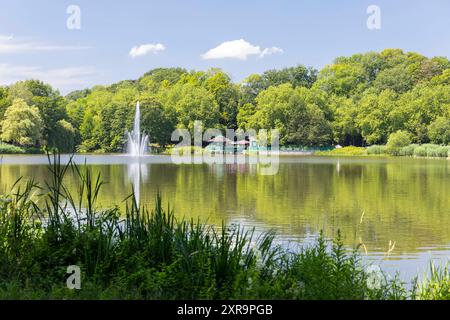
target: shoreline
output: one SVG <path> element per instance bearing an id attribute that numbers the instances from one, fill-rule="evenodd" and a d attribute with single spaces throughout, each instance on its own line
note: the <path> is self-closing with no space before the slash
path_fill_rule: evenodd
<path id="1" fill-rule="evenodd" d="M 286 152 L 282 151 L 278 152 L 269 152 L 260 153 L 256 152 L 235 154 L 227 153 L 223 154 L 224 156 L 231 157 L 231 156 L 242 157 L 269 156 L 277 155 L 281 157 L 313 157 L 324 158 L 328 157 L 337 158 L 378 158 L 401 159 L 401 158 L 408 159 L 419 159 L 442 160 L 450 160 L 450 157 L 431 157 L 409 156 L 395 156 L 387 154 L 340 154 L 326 153 L 304 152 Z M 104 152 L 106 153 L 87 152 L 89 153 L 61 153 L 62 156 L 118 156 L 133 158 L 134 157 L 124 153 Z M 39 157 L 46 156 L 46 153 L 6 153 L 4 154 L 0 154 L 0 165 L 1 163 L 1 158 L 6 157 Z M 171 153 L 150 153 L 141 157 L 155 157 L 159 156 L 170 157 Z"/>

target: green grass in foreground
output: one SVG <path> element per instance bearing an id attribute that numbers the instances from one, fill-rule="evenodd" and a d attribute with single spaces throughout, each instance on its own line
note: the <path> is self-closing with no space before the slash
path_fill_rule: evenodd
<path id="1" fill-rule="evenodd" d="M 291 253 L 273 244 L 274 234 L 270 232 L 258 237 L 251 231 L 246 231 L 238 226 L 223 226 L 219 228 L 193 221 L 177 220 L 172 210 L 163 208 L 159 195 L 152 211 L 137 206 L 131 195 L 127 200 L 125 213 L 116 208 L 98 209 L 95 204 L 102 184 L 100 175 L 94 177 L 89 168 L 72 164 L 60 165 L 57 156 L 49 167 L 53 177 L 41 187 L 31 180 L 24 186 L 18 181 L 11 192 L 0 197 L 0 299 L 7 299 L 381 299 L 450 299 L 449 271 L 433 269 L 430 279 L 415 285 L 408 292 L 399 281 L 382 274 L 378 285 L 374 287 L 371 273 L 367 272 L 356 249 L 350 252 L 343 246 L 339 234 L 333 243 L 320 236 L 315 244 L 297 253 Z M 67 269 L 68 265 L 78 265 L 82 272 L 82 290 L 66 289 Z M 69 170 L 74 170 L 80 181 L 78 193 L 74 195 L 69 193 L 62 180 Z"/>

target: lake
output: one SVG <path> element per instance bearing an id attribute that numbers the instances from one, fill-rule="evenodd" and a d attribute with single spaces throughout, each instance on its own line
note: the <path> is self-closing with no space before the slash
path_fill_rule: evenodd
<path id="1" fill-rule="evenodd" d="M 445 261 L 450 253 L 450 161 L 434 159 L 388 158 L 336 158 L 305 156 L 281 156 L 277 175 L 259 175 L 257 164 L 172 164 L 170 156 L 145 156 L 138 162 L 123 155 L 77 155 L 75 161 L 80 164 L 86 162 L 96 172 L 100 172 L 105 184 L 100 195 L 100 205 L 107 207 L 117 204 L 123 206 L 123 200 L 130 194 L 132 184 L 139 185 L 139 196 L 142 203 L 152 207 L 156 194 L 161 191 L 164 202 L 174 208 L 177 216 L 197 219 L 219 225 L 222 221 L 254 227 L 259 231 L 275 229 L 280 242 L 293 247 L 297 244 L 310 243 L 322 229 L 327 237 L 334 237 L 339 229 L 347 246 L 351 247 L 362 242 L 367 251 L 366 259 L 379 263 L 388 271 L 399 270 L 405 279 L 424 272 L 430 259 Z M 31 156 L 3 156 L 0 161 L 0 191 L 6 190 L 21 176 L 26 178 L 33 177 L 42 183 L 48 176 L 46 155 Z M 69 173 L 66 181 L 71 188 L 76 188 L 76 183 L 73 174 Z M 386 256 L 390 242 L 396 244 L 390 255 Z"/>

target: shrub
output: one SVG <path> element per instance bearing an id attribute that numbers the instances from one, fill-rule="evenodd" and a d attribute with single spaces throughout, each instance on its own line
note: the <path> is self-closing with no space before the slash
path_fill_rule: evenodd
<path id="1" fill-rule="evenodd" d="M 417 147 L 414 151 L 414 156 L 419 157 L 444 157 L 444 158 L 448 157 L 450 151 L 450 147 L 448 146 L 441 146 L 433 144 L 424 144 L 422 145 Z"/>
<path id="2" fill-rule="evenodd" d="M 400 149 L 407 146 L 412 143 L 411 142 L 410 135 L 409 133 L 405 131 L 400 130 L 390 134 L 386 147 L 387 147 L 387 152 L 392 155 L 400 155 Z"/>
<path id="3" fill-rule="evenodd" d="M 428 128 L 428 135 L 430 139 L 433 143 L 440 144 L 450 144 L 450 119 L 447 117 L 438 117 L 435 121 L 430 124 Z"/>
<path id="4" fill-rule="evenodd" d="M 346 147 L 341 148 L 337 149 L 334 149 L 330 151 L 319 151 L 315 153 L 316 155 L 329 156 L 362 156 L 367 155 L 367 149 L 362 147 L 348 146 Z"/>
<path id="5" fill-rule="evenodd" d="M 25 149 L 24 148 L 9 144 L 0 142 L 0 154 L 23 154 L 25 153 Z"/>
<path id="6" fill-rule="evenodd" d="M 349 254 L 343 245 L 338 234 L 337 240 L 329 244 L 321 236 L 315 245 L 302 250 L 298 256 L 294 257 L 287 281 L 292 281 L 293 283 L 289 285 L 295 293 L 297 299 L 356 299 L 361 300 L 365 298 L 368 291 L 367 284 L 367 277 L 361 264 L 359 264 L 359 257 L 356 252 Z"/>
<path id="7" fill-rule="evenodd" d="M 444 267 L 437 267 L 431 262 L 430 267 L 429 277 L 427 274 L 422 283 L 418 283 L 416 287 L 416 295 L 412 298 L 419 300 L 450 300 L 450 277 L 449 266 L 448 262 Z"/>
<path id="8" fill-rule="evenodd" d="M 422 145 L 420 145 L 414 149 L 414 151 L 413 155 L 416 157 L 427 157 L 427 150 L 426 146 Z"/>
<path id="9" fill-rule="evenodd" d="M 436 147 L 431 147 L 427 148 L 427 157 L 447 157 L 448 155 L 448 147 L 442 146 L 434 146 Z"/>
<path id="10" fill-rule="evenodd" d="M 203 148 L 196 146 L 183 146 L 179 147 L 175 147 L 167 149 L 168 154 L 173 152 L 178 153 L 179 156 L 185 156 L 190 154 L 192 155 L 197 154 L 202 154 L 204 150 L 203 149 Z"/>
<path id="11" fill-rule="evenodd" d="M 387 150 L 386 146 L 380 145 L 373 145 L 368 148 L 367 149 L 367 154 L 372 155 L 382 155 L 387 154 Z"/>
<path id="12" fill-rule="evenodd" d="M 411 145 L 403 147 L 399 150 L 399 154 L 397 155 L 404 156 L 413 156 L 414 154 L 414 150 L 419 146 L 416 144 L 411 144 Z"/>
<path id="13" fill-rule="evenodd" d="M 26 147 L 25 149 L 25 153 L 28 154 L 40 154 L 44 153 L 45 146 L 44 148 L 36 147 Z"/>

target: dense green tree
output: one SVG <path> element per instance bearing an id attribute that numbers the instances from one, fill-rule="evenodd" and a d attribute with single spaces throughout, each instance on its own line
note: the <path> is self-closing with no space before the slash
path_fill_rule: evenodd
<path id="1" fill-rule="evenodd" d="M 287 140 L 286 126 L 289 118 L 290 99 L 294 99 L 295 89 L 289 84 L 284 84 L 277 87 L 270 87 L 259 94 L 256 99 L 256 108 L 255 112 L 247 121 L 248 127 L 256 130 L 263 129 L 278 129 L 280 133 L 281 143 L 285 143 Z"/>
<path id="2" fill-rule="evenodd" d="M 187 128 L 193 133 L 194 122 L 197 120 L 202 120 L 204 128 L 221 128 L 220 122 L 221 116 L 218 103 L 215 100 L 213 94 L 203 87 L 197 84 L 196 78 L 191 76 L 183 79 L 181 83 L 167 89 L 160 93 L 161 101 L 164 105 L 176 111 L 177 117 L 177 126 L 181 128 Z"/>
<path id="3" fill-rule="evenodd" d="M 434 85 L 450 85 L 450 69 L 447 69 L 443 71 L 442 74 L 436 76 L 431 79 L 431 83 Z"/>
<path id="4" fill-rule="evenodd" d="M 115 152 L 125 150 L 126 138 L 126 132 L 131 130 L 134 116 L 135 106 L 136 104 L 133 100 L 127 103 L 123 103 L 116 105 L 113 104 L 111 108 L 110 128 L 108 139 L 108 151 Z M 108 119 L 103 114 L 102 121 L 107 121 Z"/>
<path id="5" fill-rule="evenodd" d="M 384 68 L 385 63 L 383 59 L 379 53 L 373 52 L 368 52 L 364 54 L 355 54 L 349 57 L 339 57 L 335 59 L 335 64 L 356 64 L 361 66 L 364 72 L 365 78 L 364 80 L 370 83 L 374 81 L 378 75 L 380 71 Z"/>
<path id="6" fill-rule="evenodd" d="M 404 121 L 403 122 L 405 129 L 413 134 L 413 140 L 418 143 L 425 143 L 430 141 L 428 134 L 428 127 L 437 117 L 442 116 L 448 117 L 450 106 L 450 86 L 438 85 L 440 86 L 419 86 L 408 92 L 402 95 L 398 102 L 399 106 L 399 109 L 403 114 Z"/>
<path id="7" fill-rule="evenodd" d="M 22 99 L 15 99 L 10 107 L 5 111 L 4 119 L 1 123 L 2 129 L 2 133 L 1 137 L 3 141 L 9 142 L 23 146 L 33 146 L 37 145 L 42 136 L 43 124 L 41 117 L 40 118 L 38 107 L 30 106 Z"/>
<path id="8" fill-rule="evenodd" d="M 66 111 L 68 116 L 68 121 L 76 128 L 80 128 L 81 125 L 86 111 L 87 99 L 85 98 L 81 98 L 74 101 L 69 101 L 66 107 Z"/>
<path id="9" fill-rule="evenodd" d="M 4 114 L 7 108 L 11 105 L 11 101 L 9 97 L 9 88 L 7 87 L 0 87 L 0 122 L 2 121 Z"/>
<path id="10" fill-rule="evenodd" d="M 240 96 L 239 105 L 242 106 L 248 103 L 254 104 L 254 102 L 259 93 L 267 88 L 261 75 L 257 74 L 252 74 L 242 81 L 240 85 Z"/>
<path id="11" fill-rule="evenodd" d="M 309 104 L 304 101 L 290 101 L 296 105 L 292 107 L 291 116 L 287 125 L 287 143 L 292 144 L 306 146 L 325 146 L 331 144 L 332 134 L 330 123 L 326 119 L 323 111 L 317 106 L 313 104 Z"/>
<path id="12" fill-rule="evenodd" d="M 149 96 L 148 95 L 140 98 L 141 112 L 141 129 L 149 135 L 150 141 L 164 147 L 171 142 L 171 133 L 175 130 L 177 122 L 176 114 L 169 109 L 164 107 L 162 103 L 159 101 L 158 97 L 153 95 Z"/>
<path id="13" fill-rule="evenodd" d="M 80 126 L 80 131 L 82 143 L 78 149 L 83 152 L 96 150 L 100 148 L 100 144 L 98 138 L 95 133 L 99 131 L 100 123 L 100 118 L 96 114 L 94 110 L 88 109 L 84 115 L 83 120 Z"/>
<path id="14" fill-rule="evenodd" d="M 357 118 L 359 113 L 358 104 L 355 103 L 352 98 L 341 97 L 332 95 L 329 99 L 330 107 L 332 110 L 333 115 L 332 126 L 334 141 L 342 145 L 360 145 L 362 142 L 361 130 Z"/>
<path id="15" fill-rule="evenodd" d="M 27 80 L 25 81 L 21 81 L 16 83 L 10 87 L 10 99 L 13 100 L 19 98 L 24 100 L 28 105 L 37 107 L 43 122 L 44 127 L 43 132 L 43 137 L 44 143 L 50 146 L 55 137 L 56 132 L 55 128 L 58 122 L 66 117 L 66 111 L 65 109 L 66 101 L 57 90 L 53 90 L 51 86 L 38 80 Z"/>
<path id="16" fill-rule="evenodd" d="M 265 90 L 271 86 L 277 86 L 288 83 L 295 87 L 305 87 L 309 88 L 314 84 L 317 79 L 317 75 L 318 73 L 316 69 L 310 67 L 306 67 L 302 65 L 288 68 L 284 68 L 279 70 L 274 69 L 266 71 L 262 75 L 255 74 L 251 75 L 244 80 L 241 85 L 241 101 L 240 105 L 243 105 L 247 103 L 253 103 L 259 92 Z"/>
<path id="17" fill-rule="evenodd" d="M 439 144 L 450 145 L 450 116 L 445 117 L 441 116 L 442 117 L 438 117 L 429 125 L 428 130 L 428 134 L 431 142 L 434 143 Z"/>
<path id="18" fill-rule="evenodd" d="M 410 134 L 408 132 L 401 130 L 399 130 L 395 132 L 390 134 L 387 143 L 387 150 L 389 154 L 395 155 L 399 155 L 402 147 L 405 147 L 411 144 Z"/>
<path id="19" fill-rule="evenodd" d="M 144 79 L 151 80 L 157 83 L 160 83 L 164 81 L 168 81 L 170 84 L 174 84 L 178 82 L 180 80 L 181 76 L 188 73 L 185 69 L 181 68 L 156 68 L 144 74 L 144 75 L 139 81 L 145 82 Z"/>
<path id="20" fill-rule="evenodd" d="M 396 107 L 397 94 L 391 90 L 385 90 L 378 95 L 374 93 L 365 93 L 359 103 L 357 122 L 361 131 L 361 135 L 368 144 L 382 144 L 386 143 L 388 136 L 392 132 L 391 123 L 389 119 L 391 111 Z"/>
<path id="21" fill-rule="evenodd" d="M 77 137 L 77 133 L 72 124 L 65 120 L 61 120 L 56 123 L 55 130 L 54 140 L 50 143 L 53 147 L 58 149 L 61 152 L 70 153 L 75 151 L 76 141 Z"/>
<path id="22" fill-rule="evenodd" d="M 205 82 L 206 89 L 212 93 L 215 99 L 219 106 L 219 109 L 221 116 L 220 124 L 225 127 L 232 129 L 236 129 L 238 108 L 239 93 L 237 87 L 232 83 L 230 78 L 228 75 L 221 71 L 216 70 Z"/>
<path id="23" fill-rule="evenodd" d="M 331 128 L 324 111 L 320 107 L 318 96 L 312 91 L 304 87 L 294 88 L 289 84 L 283 84 L 276 87 L 270 87 L 266 90 L 261 92 L 256 99 L 257 105 L 254 114 L 247 119 L 240 119 L 240 121 L 245 122 L 248 128 L 257 129 L 278 129 L 280 133 L 280 143 L 285 144 L 308 145 L 322 145 L 331 143 Z"/>
<path id="24" fill-rule="evenodd" d="M 428 81 L 436 77 L 439 77 L 444 72 L 450 68 L 450 63 L 448 59 L 443 57 L 435 57 L 431 59 L 426 59 L 424 56 L 424 59 L 414 67 L 412 68 L 413 72 L 414 83 L 418 83 Z"/>
<path id="25" fill-rule="evenodd" d="M 255 114 L 256 110 L 256 106 L 254 104 L 250 103 L 245 103 L 247 104 L 242 105 L 239 109 L 237 117 L 237 124 L 238 128 L 246 130 L 251 128 L 249 124 L 249 121 L 251 121 L 251 117 Z"/>
<path id="26" fill-rule="evenodd" d="M 104 87 L 98 87 L 93 89 L 90 95 L 84 99 L 83 108 L 85 109 L 82 121 L 79 128 L 79 129 L 83 143 L 79 148 L 83 151 L 91 151 L 103 149 L 106 152 L 109 148 L 109 140 L 110 124 L 112 119 L 107 117 L 102 111 L 110 106 L 113 94 Z"/>
<path id="27" fill-rule="evenodd" d="M 282 84 L 289 83 L 294 87 L 305 87 L 310 88 L 314 83 L 317 79 L 318 72 L 314 68 L 306 67 L 302 65 L 295 66 L 297 67 L 284 68 L 280 70 L 273 69 L 267 71 L 262 74 L 262 80 L 266 89 L 271 86 L 277 86 Z"/>
<path id="28" fill-rule="evenodd" d="M 84 98 L 90 94 L 92 90 L 88 89 L 84 89 L 82 90 L 78 90 L 71 92 L 65 96 L 66 100 L 69 101 L 75 101 Z"/>
<path id="29" fill-rule="evenodd" d="M 328 93 L 345 96 L 349 96 L 363 90 L 367 86 L 366 81 L 366 76 L 364 68 L 358 64 L 333 64 L 327 66 L 319 72 L 318 79 L 313 86 Z"/>
<path id="30" fill-rule="evenodd" d="M 407 54 L 406 56 L 402 49 L 389 48 L 384 50 L 380 52 L 380 56 L 383 61 L 383 69 L 388 68 L 392 68 L 398 65 L 407 63 L 408 59 Z"/>
<path id="31" fill-rule="evenodd" d="M 386 90 L 392 90 L 398 93 L 403 93 L 409 90 L 413 87 L 413 76 L 411 72 L 407 69 L 400 65 L 393 68 L 386 69 L 380 72 L 373 84 L 374 88 L 379 92 Z"/>
<path id="32" fill-rule="evenodd" d="M 102 144 L 107 146 L 108 151 L 120 151 L 124 149 L 125 141 L 125 131 L 129 131 L 131 130 L 134 117 L 135 108 L 139 93 L 136 87 L 132 86 L 133 87 L 126 87 L 122 88 L 115 93 L 112 98 L 111 103 L 108 108 L 110 110 L 108 116 L 105 111 L 101 119 L 102 123 L 109 122 L 109 131 L 107 136 L 106 134 L 106 141 Z"/>

